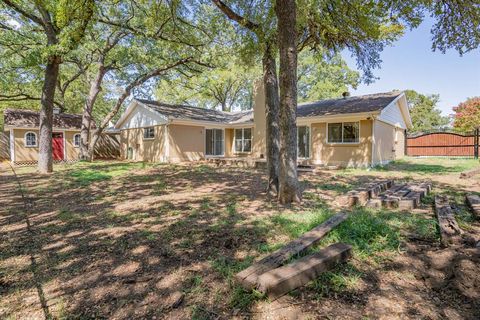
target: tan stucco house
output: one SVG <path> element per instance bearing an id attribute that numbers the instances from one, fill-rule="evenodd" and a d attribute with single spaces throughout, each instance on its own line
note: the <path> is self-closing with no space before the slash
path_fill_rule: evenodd
<path id="1" fill-rule="evenodd" d="M 4 129 L 6 134 L 9 138 L 9 152 L 11 162 L 15 164 L 35 164 L 38 160 L 39 130 L 40 117 L 38 112 L 29 110 L 9 109 L 4 110 Z M 80 115 L 61 113 L 56 110 L 53 119 L 52 147 L 54 162 L 64 162 L 77 160 L 79 155 L 80 135 L 82 116 Z"/>
<path id="2" fill-rule="evenodd" d="M 265 104 L 262 86 L 257 86 L 255 92 L 254 107 L 252 111 L 234 112 L 230 113 L 181 105 L 171 105 L 154 101 L 140 100 L 133 100 L 114 127 L 121 131 L 121 158 L 126 159 L 156 162 L 173 162 L 196 161 L 210 158 L 264 160 L 266 151 L 265 138 Z M 386 93 L 349 97 L 299 104 L 297 112 L 298 152 L 299 162 L 312 165 L 369 166 L 386 163 L 404 156 L 405 131 L 412 126 L 406 98 L 403 92 L 397 91 Z"/>

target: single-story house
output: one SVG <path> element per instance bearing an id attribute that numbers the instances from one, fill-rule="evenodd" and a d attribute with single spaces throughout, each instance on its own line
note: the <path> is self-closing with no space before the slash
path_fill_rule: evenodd
<path id="1" fill-rule="evenodd" d="M 257 83 L 255 89 L 253 110 L 237 112 L 226 112 L 181 105 L 171 105 L 160 102 L 136 99 L 132 101 L 115 125 L 121 132 L 121 158 L 140 161 L 163 162 L 173 162 L 194 161 L 212 158 L 236 159 L 243 158 L 257 160 L 264 159 L 266 154 L 265 133 L 266 122 L 264 93 L 261 84 Z M 405 94 L 399 91 L 385 93 L 347 97 L 300 104 L 297 110 L 298 158 L 300 163 L 314 165 L 369 166 L 385 163 L 405 156 L 405 133 L 412 125 Z"/>
<path id="2" fill-rule="evenodd" d="M 38 160 L 39 133 L 40 117 L 39 112 L 30 110 L 12 109 L 6 109 L 4 112 L 4 130 L 9 137 L 10 159 L 12 163 L 19 164 L 35 164 Z M 81 115 L 62 113 L 56 108 L 53 117 L 53 129 L 52 138 L 53 158 L 55 162 L 75 161 L 79 158 L 80 135 L 82 117 Z"/>

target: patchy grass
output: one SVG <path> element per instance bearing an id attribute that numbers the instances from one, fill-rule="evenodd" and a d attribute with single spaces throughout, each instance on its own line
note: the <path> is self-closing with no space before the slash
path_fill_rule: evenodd
<path id="1" fill-rule="evenodd" d="M 282 309 L 270 310 L 270 305 L 258 291 L 247 292 L 235 283 L 233 276 L 262 257 L 317 226 L 341 209 L 335 199 L 367 181 L 395 174 L 395 179 L 420 181 L 444 178 L 443 182 L 434 184 L 434 192 L 451 195 L 461 227 L 467 230 L 475 223 L 463 202 L 467 186 L 458 187 L 457 180 L 447 181 L 474 163 L 468 159 L 453 163 L 428 159 L 406 159 L 382 168 L 371 170 L 352 169 L 301 175 L 305 202 L 291 207 L 284 207 L 264 198 L 265 177 L 258 171 L 234 168 L 218 168 L 208 165 L 167 165 L 138 163 L 102 162 L 56 166 L 54 175 L 42 176 L 21 168 L 22 188 L 34 202 L 31 214 L 32 235 L 25 229 L 24 208 L 18 197 L 18 189 L 12 181 L 1 180 L 5 196 L 0 198 L 0 226 L 9 236 L 0 240 L 0 285 L 3 296 L 0 302 L 0 318 L 42 318 L 43 312 L 34 294 L 42 288 L 52 318 L 115 318 L 119 319 L 165 317 L 200 319 L 264 316 L 274 319 L 282 317 Z M 418 271 L 401 259 L 406 255 L 405 244 L 412 245 L 411 236 L 436 248 L 439 238 L 431 208 L 433 196 L 425 197 L 421 210 L 407 211 L 354 208 L 348 220 L 331 231 L 318 245 L 304 254 L 308 254 L 337 241 L 353 245 L 353 258 L 323 274 L 316 280 L 275 302 L 293 309 L 300 314 L 309 310 L 321 310 L 322 314 L 343 317 L 339 312 L 356 309 L 348 318 L 361 318 L 365 313 L 366 305 L 383 293 L 371 283 L 371 279 L 389 285 L 393 282 L 388 276 L 388 264 L 393 261 L 402 266 L 392 265 L 399 277 L 417 281 Z M 185 292 L 185 301 L 174 311 L 163 304 L 168 295 L 176 291 Z M 29 273 L 31 261 L 29 248 L 35 248 L 36 275 Z M 426 304 L 435 292 L 423 283 Z M 403 300 L 419 292 L 406 292 L 395 299 Z M 440 313 L 440 306 L 429 305 L 430 309 Z M 396 290 L 406 290 L 406 286 L 395 284 Z"/>
<path id="2" fill-rule="evenodd" d="M 453 173 L 459 173 L 473 168 L 480 165 L 479 164 L 478 160 L 472 159 L 454 159 L 454 160 L 446 158 L 411 158 L 407 157 L 407 158 L 395 161 L 388 164 L 389 165 L 375 167 L 374 170 L 381 171 L 392 171 L 412 173 L 420 174 L 424 175 L 439 174 L 443 175 Z"/>

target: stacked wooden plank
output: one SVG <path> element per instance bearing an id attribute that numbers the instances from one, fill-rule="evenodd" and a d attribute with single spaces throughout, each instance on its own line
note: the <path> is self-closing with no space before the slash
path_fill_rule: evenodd
<path id="1" fill-rule="evenodd" d="M 346 260 L 350 251 L 350 246 L 337 244 L 326 248 L 315 254 L 303 258 L 286 265 L 285 264 L 293 257 L 305 251 L 317 243 L 331 230 L 347 219 L 348 213 L 339 213 L 297 239 L 292 241 L 285 246 L 257 262 L 248 268 L 236 274 L 235 279 L 244 288 L 248 290 L 256 289 L 260 290 L 266 294 L 271 298 L 276 298 L 304 284 L 318 276 L 318 274 L 331 268 L 335 263 Z"/>
<path id="2" fill-rule="evenodd" d="M 440 231 L 441 239 L 441 243 L 446 246 L 451 245 L 449 244 L 459 243 L 461 239 L 462 231 L 458 225 L 448 199 L 448 197 L 444 196 L 435 196 L 435 211 Z"/>
<path id="3" fill-rule="evenodd" d="M 368 183 L 362 188 L 361 188 L 348 192 L 348 205 L 351 207 L 357 205 L 364 205 L 371 199 L 377 198 L 379 194 L 380 194 L 393 186 L 394 183 L 393 180 L 384 180 Z"/>
<path id="4" fill-rule="evenodd" d="M 473 214 L 476 219 L 480 219 L 480 196 L 471 194 L 466 196 L 466 200 L 468 204 L 472 210 Z"/>
<path id="5" fill-rule="evenodd" d="M 420 203 L 421 199 L 427 195 L 431 190 L 431 184 L 427 183 L 421 183 L 419 184 L 404 184 L 396 185 L 387 190 L 378 196 L 367 201 L 366 206 L 371 207 L 376 207 L 397 208 L 405 210 L 410 210 L 416 208 Z"/>

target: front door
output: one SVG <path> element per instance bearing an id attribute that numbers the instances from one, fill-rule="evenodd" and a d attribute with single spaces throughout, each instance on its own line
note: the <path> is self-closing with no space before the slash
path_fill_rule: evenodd
<path id="1" fill-rule="evenodd" d="M 64 148 L 63 137 L 63 133 L 53 133 L 52 136 L 52 146 L 53 160 L 60 160 L 58 161 L 64 160 Z"/>

